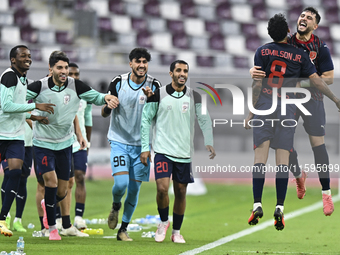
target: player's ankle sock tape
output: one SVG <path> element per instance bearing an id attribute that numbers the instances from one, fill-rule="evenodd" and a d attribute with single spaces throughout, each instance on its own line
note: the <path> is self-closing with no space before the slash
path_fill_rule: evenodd
<path id="1" fill-rule="evenodd" d="M 113 201 L 118 204 L 121 200 L 121 199 L 125 193 L 126 188 L 127 189 L 129 182 L 129 175 L 125 174 L 121 175 L 114 175 L 114 184 L 112 188 Z"/>
<path id="2" fill-rule="evenodd" d="M 325 144 L 322 144 L 322 145 L 315 147 L 312 148 L 314 155 L 315 162 L 315 166 L 321 166 L 321 168 L 317 168 L 318 173 L 320 182 L 322 187 L 322 190 L 326 190 L 330 189 L 330 185 L 329 168 L 329 159 Z"/>
<path id="3" fill-rule="evenodd" d="M 56 206 L 56 201 L 57 187 L 54 188 L 48 187 L 45 186 L 45 205 L 48 221 L 48 225 L 51 226 L 55 225 Z"/>
<path id="4" fill-rule="evenodd" d="M 162 209 L 158 208 L 158 210 L 160 217 L 161 221 L 164 222 L 168 220 L 169 209 L 169 205 L 168 207 Z"/>

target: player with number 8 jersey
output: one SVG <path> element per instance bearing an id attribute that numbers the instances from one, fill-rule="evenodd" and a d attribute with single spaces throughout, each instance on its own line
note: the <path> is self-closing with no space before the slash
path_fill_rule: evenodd
<path id="1" fill-rule="evenodd" d="M 267 79 L 257 79 L 253 81 L 253 105 L 256 110 L 266 110 L 271 108 L 273 104 L 273 98 L 277 96 L 278 98 L 274 112 L 268 115 L 255 115 L 250 112 L 246 122 L 246 129 L 250 128 L 249 122 L 258 123 L 262 123 L 258 126 L 253 128 L 253 135 L 255 155 L 255 160 L 252 173 L 253 175 L 253 195 L 254 201 L 253 210 L 248 222 L 251 226 L 257 224 L 259 219 L 263 216 L 262 203 L 261 204 L 265 175 L 264 167 L 268 157 L 269 146 L 276 150 L 276 197 L 277 201 L 274 215 L 275 221 L 274 225 L 277 230 L 282 230 L 285 226 L 283 218 L 283 211 L 288 181 L 288 174 L 289 152 L 293 150 L 293 141 L 296 123 L 295 120 L 296 106 L 292 104 L 287 104 L 286 109 L 286 115 L 281 114 L 281 87 L 296 87 L 299 78 L 305 78 L 309 77 L 314 86 L 336 103 L 338 108 L 340 107 L 340 101 L 329 89 L 327 85 L 317 74 L 316 68 L 307 55 L 303 50 L 287 44 L 287 34 L 289 31 L 287 22 L 285 18 L 282 14 L 277 14 L 268 21 L 268 33 L 274 41 L 258 48 L 255 54 L 255 66 L 261 66 L 261 69 L 266 72 Z M 286 97 L 295 98 L 294 93 L 287 93 Z M 278 95 L 272 95 L 274 90 L 273 88 L 277 88 Z M 266 120 L 277 120 L 275 123 Z"/>

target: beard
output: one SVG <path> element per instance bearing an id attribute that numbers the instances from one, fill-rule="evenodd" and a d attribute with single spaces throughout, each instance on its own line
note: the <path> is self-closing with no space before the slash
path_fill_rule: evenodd
<path id="1" fill-rule="evenodd" d="M 138 75 L 137 71 L 135 70 L 133 70 L 134 75 L 138 78 L 143 78 L 144 77 L 146 73 L 142 75 Z"/>
<path id="2" fill-rule="evenodd" d="M 303 36 L 309 33 L 311 33 L 309 32 L 313 29 L 309 28 L 308 28 L 304 31 L 302 31 L 298 29 L 298 24 L 297 27 L 297 33 L 299 33 L 299 35 Z"/>

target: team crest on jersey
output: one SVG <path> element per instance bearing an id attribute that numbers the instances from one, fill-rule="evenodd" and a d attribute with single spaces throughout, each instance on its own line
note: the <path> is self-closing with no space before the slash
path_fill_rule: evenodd
<path id="1" fill-rule="evenodd" d="M 317 52 L 315 51 L 310 51 L 309 56 L 312 61 L 316 59 L 317 56 Z"/>
<path id="2" fill-rule="evenodd" d="M 183 102 L 182 107 L 182 113 L 186 113 L 188 110 L 189 106 L 189 102 Z"/>
<path id="3" fill-rule="evenodd" d="M 167 110 L 172 110 L 172 106 L 170 105 L 168 105 L 167 108 Z"/>
<path id="4" fill-rule="evenodd" d="M 67 105 L 70 101 L 70 97 L 72 97 L 68 94 L 64 96 L 64 105 Z"/>
<path id="5" fill-rule="evenodd" d="M 146 96 L 144 95 L 140 95 L 139 100 L 139 104 L 145 104 L 146 98 Z"/>

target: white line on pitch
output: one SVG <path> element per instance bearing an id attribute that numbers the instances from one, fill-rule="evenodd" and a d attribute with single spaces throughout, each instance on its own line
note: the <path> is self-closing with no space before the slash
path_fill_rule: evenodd
<path id="1" fill-rule="evenodd" d="M 213 242 L 192 250 L 187 251 L 183 253 L 180 254 L 183 255 L 191 255 L 200 253 L 204 251 L 212 249 L 216 247 L 232 241 L 239 238 L 249 235 L 253 233 L 264 229 L 268 227 L 273 225 L 273 220 L 269 220 L 252 227 L 248 228 L 239 232 L 225 237 Z M 284 216 L 285 221 L 313 211 L 323 207 L 323 205 L 322 201 L 316 203 L 298 210 L 289 213 Z M 333 200 L 334 203 L 340 200 L 340 196 L 335 196 L 334 195 Z"/>

